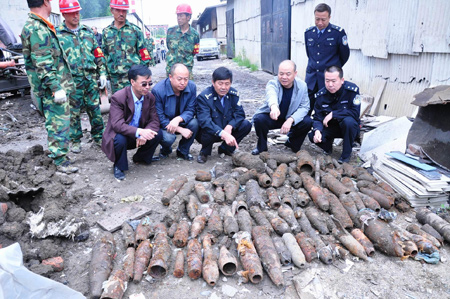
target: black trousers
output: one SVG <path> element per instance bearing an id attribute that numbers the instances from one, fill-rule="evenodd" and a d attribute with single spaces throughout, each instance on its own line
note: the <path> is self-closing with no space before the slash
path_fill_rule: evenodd
<path id="1" fill-rule="evenodd" d="M 310 109 L 308 113 L 308 115 L 311 115 L 314 108 L 315 102 L 315 98 L 314 96 L 318 91 L 319 90 L 317 82 L 316 83 L 313 89 L 311 90 L 308 89 L 308 96 L 310 100 Z"/>
<path id="2" fill-rule="evenodd" d="M 214 143 L 222 141 L 221 137 L 209 134 L 204 130 L 200 129 L 196 139 L 202 146 L 201 153 L 206 156 L 211 155 L 212 149 Z M 248 120 L 244 120 L 238 128 L 233 128 L 232 133 L 236 140 L 238 144 L 244 137 L 248 135 L 251 130 L 252 125 Z M 221 145 L 222 149 L 231 153 L 234 152 L 235 148 L 234 146 L 229 146 L 223 141 Z"/>
<path id="3" fill-rule="evenodd" d="M 329 121 L 328 126 L 323 128 L 322 135 L 322 143 L 316 143 L 316 145 L 320 147 L 324 150 L 328 152 L 332 150 L 332 145 L 335 138 L 343 138 L 343 148 L 341 156 L 342 159 L 347 159 L 351 155 L 353 143 L 360 130 L 358 122 L 353 118 L 348 116 L 341 121 L 333 120 Z M 314 132 L 310 132 L 309 137 L 310 141 L 313 143 Z"/>
<path id="4" fill-rule="evenodd" d="M 114 139 L 114 147 L 116 159 L 113 165 L 124 171 L 128 170 L 127 150 L 134 149 L 136 148 L 136 138 L 132 138 L 121 134 L 117 134 Z M 133 157 L 133 161 L 138 162 L 143 162 L 147 164 L 151 163 L 153 155 L 156 149 L 162 138 L 162 133 L 160 129 L 157 135 L 153 139 L 148 141 L 142 146 L 138 149 Z"/>
<path id="5" fill-rule="evenodd" d="M 266 113 L 262 113 L 254 115 L 254 121 L 255 131 L 258 138 L 257 147 L 259 152 L 267 151 L 267 139 L 268 131 L 272 129 L 276 129 L 281 128 L 286 119 L 282 119 L 274 120 L 270 118 L 270 114 Z M 307 115 L 302 121 L 294 126 L 292 126 L 290 131 L 288 134 L 288 140 L 285 144 L 288 146 L 295 152 L 299 151 L 302 145 L 307 134 L 310 130 L 313 122 L 311 118 Z"/>

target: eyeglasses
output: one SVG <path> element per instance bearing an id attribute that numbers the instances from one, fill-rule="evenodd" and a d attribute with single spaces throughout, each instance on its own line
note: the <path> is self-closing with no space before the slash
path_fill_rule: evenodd
<path id="1" fill-rule="evenodd" d="M 152 86 L 153 82 L 151 81 L 149 82 L 142 82 L 141 85 L 143 87 L 147 87 L 147 85 L 150 86 Z"/>

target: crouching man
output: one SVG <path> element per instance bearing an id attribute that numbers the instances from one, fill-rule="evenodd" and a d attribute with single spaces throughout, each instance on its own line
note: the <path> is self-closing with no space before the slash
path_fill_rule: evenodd
<path id="1" fill-rule="evenodd" d="M 310 141 L 315 143 L 324 150 L 325 154 L 331 154 L 334 138 L 343 138 L 343 148 L 341 156 L 339 160 L 340 163 L 349 162 L 351 155 L 353 143 L 360 130 L 359 123 L 360 109 L 361 99 L 359 95 L 359 87 L 352 83 L 343 79 L 343 70 L 337 66 L 330 66 L 325 71 L 325 87 L 320 90 L 315 95 L 316 100 L 314 108 L 315 113 L 314 116 L 313 129 L 309 136 Z"/>
<path id="2" fill-rule="evenodd" d="M 128 72 L 128 76 L 131 86 L 128 86 L 116 92 L 112 97 L 108 123 L 102 139 L 102 150 L 106 155 L 114 164 L 114 175 L 116 179 L 121 180 L 125 179 L 125 173 L 128 169 L 127 150 L 137 148 L 138 149 L 133 157 L 133 162 L 140 164 L 150 164 L 157 145 L 160 143 L 162 136 L 159 119 L 156 110 L 154 97 L 150 92 L 150 87 L 152 83 L 151 77 L 152 73 L 148 67 L 143 65 L 133 65 Z"/>
<path id="3" fill-rule="evenodd" d="M 197 98 L 197 116 L 200 127 L 200 130 L 197 136 L 197 140 L 201 143 L 202 147 L 197 159 L 197 163 L 206 163 L 208 155 L 211 155 L 213 143 L 223 141 L 218 150 L 218 154 L 232 155 L 240 142 L 251 130 L 251 123 L 245 119 L 245 113 L 239 101 L 239 94 L 235 89 L 231 87 L 232 81 L 232 72 L 228 69 L 224 67 L 219 67 L 212 73 L 212 85 L 199 94 Z"/>

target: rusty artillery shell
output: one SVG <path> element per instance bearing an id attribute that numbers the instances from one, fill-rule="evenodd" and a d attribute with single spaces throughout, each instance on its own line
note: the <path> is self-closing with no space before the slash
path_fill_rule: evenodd
<path id="1" fill-rule="evenodd" d="M 274 232 L 273 228 L 270 222 L 266 217 L 258 206 L 252 206 L 250 209 L 250 214 L 257 224 L 257 225 L 266 227 L 266 228 L 270 233 Z"/>
<path id="2" fill-rule="evenodd" d="M 201 215 L 197 215 L 194 219 L 192 223 L 191 228 L 190 238 L 195 238 L 202 232 L 205 227 L 206 223 L 206 217 Z"/>
<path id="3" fill-rule="evenodd" d="M 347 210 L 348 214 L 352 220 L 352 221 L 356 227 L 361 227 L 360 221 L 357 216 L 358 212 L 358 210 L 352 198 L 349 196 L 345 194 L 342 194 L 339 198 L 340 201 L 346 210 Z"/>
<path id="4" fill-rule="evenodd" d="M 188 275 L 191 279 L 195 280 L 199 278 L 201 274 L 202 270 L 202 248 L 200 243 L 196 238 L 189 240 L 187 250 L 187 265 Z"/>
<path id="5" fill-rule="evenodd" d="M 124 271 L 120 269 L 115 269 L 112 273 L 108 280 L 104 283 L 104 289 L 102 294 L 100 298 L 117 299 L 121 299 L 126 291 L 128 278 Z"/>
<path id="6" fill-rule="evenodd" d="M 352 191 L 344 185 L 338 180 L 330 174 L 327 174 L 322 177 L 322 181 L 327 188 L 334 193 L 338 197 L 342 194 L 348 194 Z"/>
<path id="7" fill-rule="evenodd" d="M 299 219 L 303 213 L 303 209 L 301 207 L 297 206 L 293 211 L 294 211 L 294 217 L 297 219 Z"/>
<path id="8" fill-rule="evenodd" d="M 338 180 L 341 180 L 342 176 L 340 172 L 339 172 L 335 169 L 331 169 L 327 168 L 326 170 L 326 174 L 330 175 Z"/>
<path id="9" fill-rule="evenodd" d="M 257 156 L 253 156 L 251 153 L 243 152 L 239 151 L 239 152 L 234 153 L 232 157 L 232 163 L 236 166 L 240 166 L 244 167 L 248 169 L 254 169 L 259 173 L 263 173 L 265 170 L 265 165 L 263 161 Z"/>
<path id="10" fill-rule="evenodd" d="M 237 179 L 240 185 L 244 185 L 251 179 L 257 179 L 258 177 L 258 172 L 254 169 L 252 169 L 240 175 Z"/>
<path id="11" fill-rule="evenodd" d="M 281 164 L 283 163 L 288 164 L 297 160 L 297 157 L 293 154 L 280 154 L 265 152 L 263 152 L 259 155 L 262 160 L 267 163 L 268 160 L 274 160 L 278 163 L 276 164 Z"/>
<path id="12" fill-rule="evenodd" d="M 176 195 L 185 203 L 187 203 L 189 200 L 189 195 L 193 192 L 194 188 L 195 182 L 191 180 L 192 181 L 188 181 L 184 184 Z"/>
<path id="13" fill-rule="evenodd" d="M 286 204 L 288 206 L 292 209 L 294 209 L 296 206 L 296 201 L 291 193 L 288 192 L 284 194 L 281 200 L 282 205 L 283 204 Z"/>
<path id="14" fill-rule="evenodd" d="M 294 211 L 288 206 L 284 204 L 280 206 L 278 210 L 278 215 L 282 218 L 287 222 L 294 233 L 296 233 L 300 231 L 301 229 L 294 214 Z"/>
<path id="15" fill-rule="evenodd" d="M 122 231 L 125 247 L 135 247 L 135 233 L 133 229 L 127 222 L 123 222 L 122 227 Z"/>
<path id="16" fill-rule="evenodd" d="M 352 199 L 355 204 L 356 207 L 358 211 L 366 208 L 366 207 L 363 202 L 361 198 L 358 193 L 359 192 L 355 192 L 351 191 L 347 196 Z"/>
<path id="17" fill-rule="evenodd" d="M 236 211 L 238 211 L 242 209 L 247 210 L 248 210 L 248 206 L 246 202 L 242 200 L 238 200 L 240 201 L 237 201 L 236 207 Z"/>
<path id="18" fill-rule="evenodd" d="M 427 254 L 431 254 L 439 251 L 438 247 L 434 246 L 432 241 L 420 235 L 414 234 L 407 231 L 403 231 L 404 234 L 406 234 L 408 239 L 409 239 L 416 244 L 417 248 L 419 251 Z M 404 246 L 403 248 L 406 252 L 405 247 L 405 245 L 408 246 L 408 252 L 411 251 L 411 247 L 407 244 L 403 244 Z M 413 252 L 413 253 L 409 255 L 415 255 L 417 254 Z"/>
<path id="19" fill-rule="evenodd" d="M 137 227 L 135 233 L 135 244 L 139 244 L 144 240 L 148 239 L 150 234 L 151 228 L 150 222 L 150 218 L 148 217 L 143 217 Z"/>
<path id="20" fill-rule="evenodd" d="M 428 209 L 426 208 L 419 208 L 416 213 L 416 217 L 420 223 L 424 224 L 428 224 L 432 226 L 447 242 L 450 242 L 450 223 L 446 221 L 436 214 L 435 214 Z"/>
<path id="21" fill-rule="evenodd" d="M 357 189 L 356 189 L 352 179 L 349 177 L 342 177 L 340 181 L 341 181 L 342 184 L 346 186 L 346 187 L 352 191 L 356 191 L 357 193 Z"/>
<path id="22" fill-rule="evenodd" d="M 238 264 L 237 266 L 237 261 L 236 257 L 232 255 L 226 247 L 227 246 L 221 246 L 220 251 L 219 258 L 218 262 L 220 271 L 226 276 L 230 276 L 235 274 L 237 270 Z"/>
<path id="23" fill-rule="evenodd" d="M 95 298 L 99 298 L 102 293 L 102 286 L 103 282 L 107 280 L 111 272 L 112 268 L 112 261 L 114 257 L 115 253 L 115 245 L 114 238 L 111 233 L 107 232 L 106 231 L 100 239 L 96 241 L 93 247 L 92 251 L 91 262 L 89 268 L 89 281 L 90 287 L 91 297 Z"/>
<path id="24" fill-rule="evenodd" d="M 216 178 L 212 181 L 212 185 L 216 186 L 217 187 L 221 187 L 223 188 L 226 181 L 232 178 L 231 176 L 232 175 L 227 173 L 220 176 L 216 176 Z"/>
<path id="25" fill-rule="evenodd" d="M 223 189 L 221 188 L 223 187 L 216 187 L 216 188 L 213 195 L 214 201 L 219 204 L 223 204 L 225 201 L 225 194 Z"/>
<path id="26" fill-rule="evenodd" d="M 235 199 L 238 194 L 239 190 L 239 182 L 234 179 L 231 179 L 226 182 L 225 183 L 224 187 L 225 197 L 227 204 L 231 204 Z"/>
<path id="27" fill-rule="evenodd" d="M 264 207 L 265 203 L 260 193 L 260 188 L 258 184 L 255 180 L 249 180 L 246 185 L 245 194 L 246 192 L 246 201 L 249 207 L 254 206 Z"/>
<path id="28" fill-rule="evenodd" d="M 368 188 L 372 186 L 376 186 L 375 185 L 373 182 L 365 180 L 360 180 L 357 182 L 357 186 L 360 190 L 360 188 Z"/>
<path id="29" fill-rule="evenodd" d="M 364 194 L 365 193 L 358 192 L 358 194 L 361 199 L 366 207 L 373 210 L 374 211 L 379 212 L 381 209 L 380 204 L 374 199 L 368 195 Z"/>
<path id="30" fill-rule="evenodd" d="M 339 220 L 342 225 L 346 228 L 350 228 L 353 227 L 353 222 L 347 211 L 341 202 L 334 194 L 329 191 L 328 192 L 325 188 L 325 192 L 330 204 L 330 213 Z"/>
<path id="31" fill-rule="evenodd" d="M 275 188 L 271 187 L 265 190 L 269 200 L 269 204 L 272 209 L 277 209 L 280 207 L 281 203 L 277 192 Z"/>
<path id="32" fill-rule="evenodd" d="M 151 244 L 149 240 L 145 240 L 141 242 L 136 250 L 135 254 L 134 269 L 133 281 L 136 283 L 140 282 L 142 279 L 144 271 L 146 270 L 152 253 L 152 249 Z"/>
<path id="33" fill-rule="evenodd" d="M 306 190 L 302 188 L 300 188 L 298 193 L 297 194 L 297 202 L 299 206 L 304 207 L 308 205 L 311 200 L 311 199 Z"/>
<path id="34" fill-rule="evenodd" d="M 281 236 L 285 233 L 291 232 L 291 229 L 287 222 L 283 219 L 279 217 L 275 217 L 270 220 L 270 222 L 271 224 L 276 233 L 277 233 Z"/>
<path id="35" fill-rule="evenodd" d="M 299 150 L 296 155 L 297 159 L 297 163 L 296 167 L 297 173 L 301 173 L 305 172 L 310 175 L 313 174 L 315 168 L 314 165 L 313 160 L 311 156 L 308 152 L 304 150 Z"/>
<path id="36" fill-rule="evenodd" d="M 189 200 L 186 206 L 187 213 L 188 217 L 192 220 L 197 216 L 198 206 L 199 208 L 199 202 L 196 196 L 191 194 L 190 196 L 189 194 Z"/>
<path id="37" fill-rule="evenodd" d="M 243 209 L 242 209 L 238 211 L 237 216 L 237 221 L 239 226 L 239 230 L 242 231 L 246 231 L 250 233 L 251 233 L 252 227 L 252 222 L 251 217 L 248 211 Z"/>
<path id="38" fill-rule="evenodd" d="M 208 202 L 211 195 L 210 193 L 205 187 L 202 183 L 196 183 L 194 187 L 195 192 L 199 200 L 203 203 L 207 203 Z"/>
<path id="39" fill-rule="evenodd" d="M 202 268 L 202 275 L 204 280 L 211 286 L 215 286 L 219 278 L 219 269 L 217 261 L 217 257 L 214 253 L 212 247 L 212 241 L 213 235 L 207 234 L 203 239 L 203 254 L 204 256 Z"/>
<path id="40" fill-rule="evenodd" d="M 368 188 L 360 188 L 360 191 L 365 194 L 371 197 L 377 201 L 380 205 L 381 207 L 386 209 L 388 210 L 394 205 L 394 201 L 392 197 L 388 196 Z"/>
<path id="41" fill-rule="evenodd" d="M 171 249 L 168 241 L 167 230 L 165 226 L 162 223 L 155 226 L 155 237 L 153 243 L 153 254 L 148 267 L 147 272 L 150 275 L 155 278 L 162 278 L 166 276 L 168 268 L 167 264 L 170 258 L 171 254 Z M 180 228 L 181 222 L 179 226 Z"/>
<path id="42" fill-rule="evenodd" d="M 279 187 L 283 185 L 286 179 L 286 176 L 288 171 L 288 167 L 286 164 L 282 163 L 276 169 L 272 177 L 272 187 L 278 188 Z"/>
<path id="43" fill-rule="evenodd" d="M 284 279 L 282 274 L 280 261 L 276 250 L 268 231 L 262 226 L 255 226 L 252 230 L 252 237 L 254 241 L 258 254 L 262 262 L 263 267 L 268 274 L 272 281 L 276 286 L 280 286 L 284 285 Z"/>
<path id="44" fill-rule="evenodd" d="M 421 229 L 420 228 L 417 224 L 409 224 L 406 228 L 407 231 L 413 234 L 419 235 L 420 236 L 424 238 L 429 240 L 432 244 L 438 248 L 442 246 L 441 245 L 440 241 L 433 236 L 434 235 L 429 234 Z"/>
<path id="45" fill-rule="evenodd" d="M 178 228 L 178 223 L 176 222 L 174 222 L 170 227 L 168 231 L 168 236 L 172 238 L 173 238 Z"/>
<path id="46" fill-rule="evenodd" d="M 351 164 L 345 162 L 345 163 L 342 164 L 343 174 L 344 176 L 349 177 L 356 177 L 356 172 L 354 168 Z"/>
<path id="47" fill-rule="evenodd" d="M 324 156 L 324 162 L 325 170 L 332 169 L 334 169 L 334 165 L 332 159 L 332 157 L 328 155 Z"/>
<path id="48" fill-rule="evenodd" d="M 174 269 L 173 276 L 177 278 L 182 278 L 184 275 L 184 254 L 182 250 L 179 250 L 177 253 L 174 265 Z"/>
<path id="49" fill-rule="evenodd" d="M 404 252 L 404 256 L 412 256 L 412 257 L 416 256 L 418 252 L 418 248 L 416 244 L 412 241 L 408 240 L 402 242 L 402 247 Z"/>
<path id="50" fill-rule="evenodd" d="M 224 233 L 230 237 L 233 237 L 239 230 L 238 222 L 237 221 L 233 215 L 229 206 L 226 206 L 222 207 L 223 225 L 224 229 Z"/>
<path id="51" fill-rule="evenodd" d="M 307 262 L 309 263 L 313 260 L 317 258 L 317 255 L 314 244 L 314 241 L 310 238 L 303 232 L 299 232 L 301 233 L 296 234 L 295 238 L 301 249 L 304 255 Z"/>
<path id="52" fill-rule="evenodd" d="M 346 233 L 347 234 L 342 234 L 338 235 L 338 238 L 341 243 L 354 255 L 364 260 L 367 260 L 367 254 L 364 247 L 350 234 Z"/>
<path id="53" fill-rule="evenodd" d="M 266 173 L 261 173 L 263 174 L 258 174 L 258 182 L 259 186 L 263 187 L 264 188 L 270 187 L 272 184 L 272 180 L 270 176 Z"/>
<path id="54" fill-rule="evenodd" d="M 222 220 L 217 210 L 215 209 L 214 208 L 207 222 L 207 231 L 216 237 L 220 236 L 223 232 L 223 225 Z"/>
<path id="55" fill-rule="evenodd" d="M 302 172 L 300 175 L 301 178 L 304 186 L 307 191 L 314 202 L 320 209 L 324 211 L 328 211 L 329 207 L 329 203 L 327 198 L 324 193 L 321 187 L 315 183 L 314 179 L 306 172 Z"/>
<path id="56" fill-rule="evenodd" d="M 195 175 L 195 180 L 197 181 L 206 182 L 211 181 L 212 177 L 211 173 L 209 171 L 197 170 L 196 174 Z"/>
<path id="57" fill-rule="evenodd" d="M 373 243 L 374 247 L 387 255 L 392 256 L 403 257 L 404 253 L 401 245 L 402 243 L 401 239 L 398 232 L 393 229 L 389 224 L 382 220 L 375 218 L 374 219 L 372 214 L 366 211 L 360 211 L 358 215 L 360 218 L 365 217 L 364 233 L 369 239 Z"/>
<path id="58" fill-rule="evenodd" d="M 274 159 L 268 159 L 265 161 L 267 166 L 268 167 L 273 170 L 275 170 L 278 166 L 278 164 L 276 160 Z"/>
<path id="59" fill-rule="evenodd" d="M 176 247 L 181 248 L 185 247 L 187 245 L 187 241 L 189 236 L 189 223 L 185 220 L 181 220 L 179 223 L 176 231 L 173 238 L 173 243 Z"/>
<path id="60" fill-rule="evenodd" d="M 359 181 L 364 180 L 374 182 L 374 183 L 378 180 L 368 172 L 366 171 L 365 173 L 361 173 L 357 175 L 358 182 Z"/>
<path id="61" fill-rule="evenodd" d="M 297 189 L 301 187 L 302 187 L 302 182 L 300 177 L 293 169 L 289 167 L 288 172 L 289 176 L 289 180 L 293 188 Z"/>
<path id="62" fill-rule="evenodd" d="M 323 213 L 321 213 L 315 206 L 311 206 L 305 209 L 305 213 L 308 219 L 312 226 L 318 230 L 320 234 L 329 234 L 330 232 L 327 225 L 326 220 Z"/>
<path id="63" fill-rule="evenodd" d="M 303 232 L 305 232 L 312 240 L 316 249 L 319 258 L 323 263 L 328 264 L 332 263 L 332 253 L 330 249 L 324 243 L 316 232 L 312 227 L 310 222 L 305 211 L 298 220 Z M 306 257 L 306 253 L 304 251 L 305 255 Z"/>
<path id="64" fill-rule="evenodd" d="M 444 239 L 439 232 L 430 225 L 431 224 L 425 223 L 427 224 L 423 224 L 423 226 L 421 228 L 422 230 L 431 235 L 435 238 L 443 245 Z"/>
<path id="65" fill-rule="evenodd" d="M 272 234 L 274 235 L 271 235 L 274 245 L 279 257 L 280 261 L 282 265 L 289 265 L 292 261 L 292 257 L 291 253 L 287 247 L 286 247 L 285 243 L 282 238 L 276 234 Z"/>
<path id="66" fill-rule="evenodd" d="M 186 208 L 185 202 L 177 195 L 175 195 L 175 196 L 171 198 L 168 209 L 167 208 L 166 214 L 163 219 L 164 222 L 169 226 L 171 226 L 174 222 L 178 222 L 181 218 L 182 215 Z"/>
<path id="67" fill-rule="evenodd" d="M 295 266 L 299 268 L 304 268 L 306 264 L 306 261 L 305 256 L 302 251 L 296 240 L 296 239 L 293 234 L 287 233 L 282 237 L 286 246 L 291 253 L 292 257 L 292 260 Z"/>
<path id="68" fill-rule="evenodd" d="M 161 200 L 164 205 L 168 205 L 171 199 L 172 198 L 179 192 L 182 187 L 188 180 L 186 176 L 181 175 L 176 178 L 175 178 L 164 192 Z"/>
<path id="69" fill-rule="evenodd" d="M 394 194 L 396 193 L 389 184 L 388 184 L 385 182 L 381 181 L 377 183 L 377 187 L 378 186 L 390 194 Z"/>
<path id="70" fill-rule="evenodd" d="M 317 184 L 320 185 L 320 179 L 322 172 L 320 168 L 320 163 L 319 159 L 316 159 L 315 162 L 315 170 L 314 179 Z"/>
<path id="71" fill-rule="evenodd" d="M 124 272 L 127 278 L 126 281 L 128 281 L 133 280 L 134 270 L 135 252 L 135 248 L 133 247 L 128 247 L 126 251 L 126 254 L 124 258 L 123 267 Z"/>
<path id="72" fill-rule="evenodd" d="M 360 229 L 359 229 L 356 228 L 351 231 L 352 236 L 363 246 L 368 256 L 371 257 L 375 254 L 375 250 L 373 245 L 372 243 L 364 234 Z"/>
<path id="73" fill-rule="evenodd" d="M 247 277 L 252 283 L 256 284 L 260 282 L 263 278 L 263 271 L 260 258 L 252 241 L 250 233 L 241 231 L 236 234 L 236 240 L 238 255 L 240 258 L 241 263 L 246 273 L 245 277 Z"/>
<path id="74" fill-rule="evenodd" d="M 274 173 L 274 170 L 273 170 L 267 166 L 266 167 L 266 173 L 269 177 L 271 181 Z M 259 181 L 260 186 L 265 188 L 269 186 L 266 186 L 266 184 L 267 184 L 271 185 L 271 183 L 269 184 L 267 180 L 267 183 L 263 182 L 265 181 L 263 179 L 260 183 Z"/>

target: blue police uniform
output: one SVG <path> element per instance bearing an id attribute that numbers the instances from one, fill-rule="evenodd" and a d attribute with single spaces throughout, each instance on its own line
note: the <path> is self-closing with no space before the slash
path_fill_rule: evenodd
<path id="1" fill-rule="evenodd" d="M 232 133 L 238 144 L 251 130 L 251 123 L 245 119 L 245 113 L 242 106 L 239 101 L 239 94 L 234 88 L 230 88 L 229 92 L 223 97 L 223 106 L 220 98 L 212 85 L 197 96 L 197 116 L 200 128 L 197 139 L 202 145 L 201 153 L 205 156 L 211 155 L 213 143 L 221 141 L 220 135 L 223 129 L 228 125 L 232 126 Z M 219 148 L 222 152 L 230 154 L 234 152 L 235 148 L 230 146 L 223 142 Z"/>
<path id="2" fill-rule="evenodd" d="M 359 133 L 360 129 L 359 125 L 360 121 L 359 117 L 360 113 L 361 98 L 359 95 L 359 90 L 358 86 L 351 82 L 345 81 L 341 88 L 334 94 L 330 93 L 326 88 L 322 88 L 315 96 L 316 100 L 314 108 L 315 114 L 314 113 L 313 129 L 309 136 L 310 141 L 313 143 L 313 139 L 316 129 L 322 133 L 322 143 L 315 143 L 325 151 L 330 153 L 332 150 L 332 144 L 335 138 L 343 138 L 343 149 L 340 161 L 348 162 L 351 154 L 353 142 Z M 333 117 L 328 123 L 328 127 L 323 126 L 323 119 L 331 112 L 333 112 Z"/>
<path id="3" fill-rule="evenodd" d="M 327 67 L 334 66 L 342 67 L 348 61 L 350 54 L 350 50 L 348 45 L 347 36 L 344 29 L 330 23 L 323 31 L 319 38 L 318 29 L 316 26 L 309 27 L 305 32 L 305 41 L 306 53 L 308 57 L 308 63 L 306 72 L 305 81 L 307 83 L 311 104 L 309 113 L 310 115 L 314 105 L 314 94 L 324 87 L 324 71 Z"/>
<path id="4" fill-rule="evenodd" d="M 177 151 L 177 156 L 188 157 L 190 148 L 194 141 L 198 130 L 198 123 L 195 117 L 196 103 L 196 86 L 194 82 L 189 81 L 185 89 L 181 92 L 179 98 L 175 95 L 169 78 L 158 82 L 152 90 L 152 94 L 155 96 L 156 102 L 155 104 L 158 116 L 160 120 L 160 125 L 163 133 L 163 137 L 161 143 L 161 147 L 160 154 L 167 156 L 171 153 L 172 149 L 170 148 L 176 139 L 176 135 L 167 132 L 166 128 L 172 119 L 179 116 L 184 120 L 178 126 L 189 129 L 194 134 L 188 139 L 182 137 L 179 143 Z"/>

